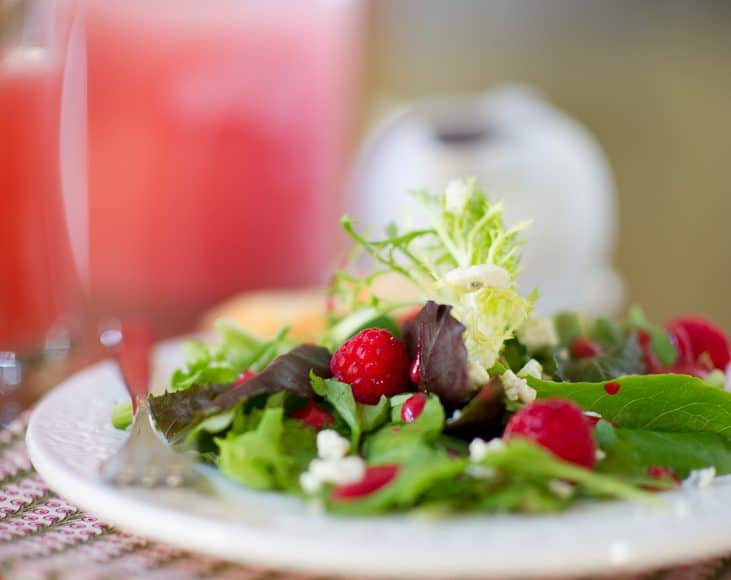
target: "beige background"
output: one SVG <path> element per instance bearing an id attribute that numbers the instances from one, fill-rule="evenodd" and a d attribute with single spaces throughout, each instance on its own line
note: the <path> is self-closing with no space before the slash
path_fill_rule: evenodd
<path id="1" fill-rule="evenodd" d="M 385 108 L 383 104 L 434 93 L 483 89 L 502 81 L 528 82 L 540 88 L 549 99 L 584 123 L 603 145 L 615 172 L 620 204 L 620 239 L 615 260 L 627 283 L 629 301 L 643 304 L 650 315 L 659 321 L 680 313 L 695 312 L 706 314 L 731 330 L 731 148 L 731 1 L 564 0 L 376 0 L 370 4 L 367 49 L 366 118 L 373 119 Z"/>

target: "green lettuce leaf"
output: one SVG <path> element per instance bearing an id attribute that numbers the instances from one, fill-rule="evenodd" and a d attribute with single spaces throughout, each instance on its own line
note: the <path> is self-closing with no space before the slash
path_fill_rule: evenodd
<path id="1" fill-rule="evenodd" d="M 259 372 L 265 368 L 278 356 L 291 349 L 293 344 L 287 337 L 288 327 L 283 328 L 272 340 L 263 341 L 248 333 L 231 320 L 223 318 L 216 321 L 216 329 L 220 339 L 220 343 L 210 344 L 195 340 L 186 342 L 187 360 L 186 367 L 175 371 L 172 375 L 170 389 L 174 391 L 187 389 L 194 385 L 222 384 L 234 382 L 243 371 Z"/>
<path id="2" fill-rule="evenodd" d="M 398 423 L 386 425 L 368 437 L 364 443 L 364 454 L 369 463 L 400 463 L 407 460 L 420 448 L 426 448 L 439 439 L 445 423 L 445 415 L 444 410 L 438 398 L 433 395 L 429 395 L 423 411 L 414 422 L 402 424 Z"/>
<path id="3" fill-rule="evenodd" d="M 621 477 L 594 472 L 563 461 L 544 449 L 526 440 L 514 439 L 506 442 L 503 448 L 491 451 L 478 466 L 465 457 L 453 457 L 442 450 L 419 444 L 412 446 L 410 452 L 396 461 L 386 461 L 386 457 L 376 463 L 398 463 L 400 468 L 395 479 L 379 490 L 365 497 L 345 501 L 326 498 L 328 508 L 337 513 L 366 516 L 393 511 L 421 508 L 433 513 L 458 511 L 473 512 L 519 511 L 531 513 L 549 512 L 565 508 L 576 500 L 572 497 L 563 497 L 551 491 L 551 484 L 557 480 L 574 485 L 576 497 L 589 497 L 639 500 L 653 502 L 653 496 Z M 480 468 L 492 476 L 471 475 L 476 468 Z"/>
<path id="4" fill-rule="evenodd" d="M 348 427 L 350 431 L 352 449 L 359 449 L 361 434 L 367 433 L 376 429 L 388 421 L 390 413 L 390 404 L 388 399 L 383 395 L 376 405 L 366 405 L 355 401 L 350 385 L 331 379 L 324 379 L 311 372 L 310 379 L 313 391 L 332 405 L 336 413 Z"/>
<path id="5" fill-rule="evenodd" d="M 265 408 L 255 429 L 240 433 L 231 432 L 224 438 L 215 439 L 220 451 L 218 462 L 219 470 L 227 477 L 250 488 L 261 490 L 275 489 L 299 492 L 299 475 L 316 455 L 316 435 L 315 431 L 303 425 L 300 421 L 285 419 L 283 407 Z"/>
<path id="6" fill-rule="evenodd" d="M 675 364 L 678 355 L 677 351 L 666 330 L 649 322 L 646 317 L 643 310 L 639 306 L 635 306 L 630 309 L 628 317 L 629 326 L 639 329 L 644 330 L 650 334 L 651 340 L 651 347 L 653 352 L 664 366 L 669 367 Z"/>
<path id="7" fill-rule="evenodd" d="M 559 379 L 569 382 L 597 382 L 604 381 L 627 375 L 640 374 L 645 373 L 645 366 L 643 354 L 639 347 L 635 333 L 631 333 L 618 344 L 612 346 L 604 342 L 602 352 L 594 357 L 578 359 L 566 358 L 556 355 L 556 373 Z"/>
<path id="8" fill-rule="evenodd" d="M 607 457 L 598 464 L 598 469 L 604 472 L 628 474 L 646 475 L 648 467 L 670 467 L 678 477 L 685 478 L 693 470 L 713 466 L 719 474 L 731 474 L 731 440 L 715 433 L 701 432 L 666 432 L 621 428 L 615 428 L 606 421 L 600 421 L 597 425 L 596 432 L 599 445 L 607 453 Z"/>
<path id="9" fill-rule="evenodd" d="M 532 377 L 527 379 L 530 386 L 536 389 L 539 398 L 565 398 L 573 400 L 584 409 L 598 413 L 604 418 L 622 427 L 648 430 L 680 432 L 707 432 L 729 437 L 731 433 L 731 393 L 708 386 L 700 379 L 685 375 L 666 374 L 622 377 L 614 380 L 620 387 L 616 394 L 611 395 L 606 392 L 604 382 L 595 383 L 587 382 L 566 383 L 540 380 Z"/>
<path id="10" fill-rule="evenodd" d="M 113 426 L 117 429 L 123 430 L 132 424 L 133 418 L 132 402 L 124 402 L 116 403 L 113 408 L 111 420 Z"/>
<path id="11" fill-rule="evenodd" d="M 542 479 L 548 481 L 555 479 L 575 484 L 579 491 L 589 496 L 623 499 L 631 499 L 650 500 L 651 495 L 616 477 L 598 473 L 560 459 L 545 449 L 525 439 L 514 438 L 505 442 L 504 446 L 487 454 L 480 464 L 513 477 L 519 476 Z"/>

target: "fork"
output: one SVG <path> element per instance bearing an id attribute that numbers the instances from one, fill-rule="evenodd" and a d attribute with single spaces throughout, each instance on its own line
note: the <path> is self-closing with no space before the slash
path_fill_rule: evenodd
<path id="1" fill-rule="evenodd" d="M 176 452 L 162 439 L 156 428 L 147 396 L 149 388 L 152 344 L 150 332 L 145 326 L 115 325 L 104 328 L 100 334 L 100 342 L 117 363 L 126 388 L 132 400 L 134 416 L 130 435 L 120 450 L 101 465 L 100 473 L 103 480 L 116 486 L 177 487 L 186 484 L 197 483 L 202 477 L 197 470 L 193 458 Z"/>

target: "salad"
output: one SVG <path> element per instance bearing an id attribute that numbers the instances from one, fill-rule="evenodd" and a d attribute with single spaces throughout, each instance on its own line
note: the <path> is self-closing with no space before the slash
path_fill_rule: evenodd
<path id="1" fill-rule="evenodd" d="M 651 323 L 637 307 L 624 319 L 592 318 L 566 311 L 547 319 L 533 312 L 538 293 L 519 293 L 521 235 L 529 223 L 505 227 L 501 203 L 494 203 L 471 180 L 454 180 L 441 195 L 415 194 L 431 215 L 429 228 L 403 230 L 391 225 L 380 238 L 370 239 L 346 216 L 341 223 L 357 246 L 346 267 L 334 275 L 328 294 L 326 330 L 316 343 L 296 343 L 284 328 L 273 338 L 262 340 L 225 319 L 218 322 L 220 340 L 214 345 L 190 341 L 186 366 L 174 372 L 168 392 L 149 399 L 159 430 L 179 449 L 195 449 L 201 461 L 216 467 L 224 476 L 250 489 L 279 491 L 319 503 L 331 512 L 360 515 L 417 510 L 437 514 L 473 512 L 553 512 L 581 502 L 615 498 L 657 501 L 655 494 L 682 485 L 711 485 L 716 475 L 731 473 L 731 360 L 728 336 L 711 322 L 699 317 L 682 317 L 662 327 Z M 379 277 L 398 275 L 419 292 L 420 300 L 394 300 L 377 294 Z M 120 429 L 132 421 L 129 404 L 117 406 L 111 420 Z M 372 268 L 360 276 L 365 262 Z"/>

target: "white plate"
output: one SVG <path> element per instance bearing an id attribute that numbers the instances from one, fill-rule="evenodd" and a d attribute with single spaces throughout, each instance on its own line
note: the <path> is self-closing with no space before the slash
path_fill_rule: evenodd
<path id="1" fill-rule="evenodd" d="M 731 550 L 731 480 L 721 477 L 708 489 L 682 489 L 664 494 L 665 506 L 661 509 L 625 502 L 586 506 L 558 515 L 471 517 L 435 520 L 400 517 L 350 519 L 331 517 L 297 500 L 273 494 L 248 491 L 225 481 L 211 470 L 217 493 L 206 497 L 191 491 L 124 490 L 102 485 L 97 476 L 99 463 L 119 448 L 126 435 L 110 426 L 112 404 L 127 398 L 113 366 L 106 362 L 85 370 L 60 385 L 37 406 L 30 421 L 26 442 L 34 465 L 50 487 L 74 503 L 125 530 L 180 547 L 246 563 L 330 573 L 425 577 L 574 575 L 617 572 L 669 565 L 716 555 Z M 157 351 L 157 362 L 164 375 L 181 360 L 179 343 L 167 343 Z"/>

